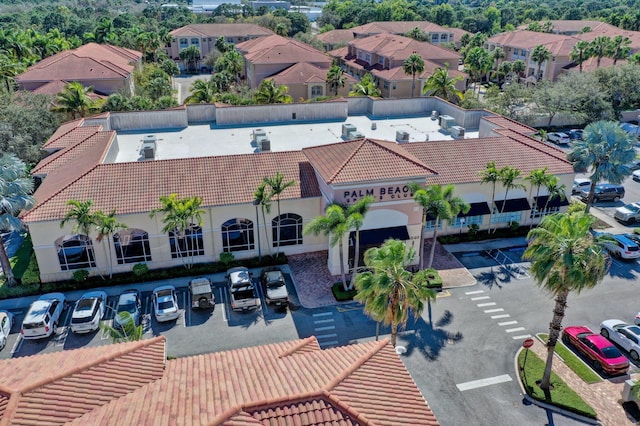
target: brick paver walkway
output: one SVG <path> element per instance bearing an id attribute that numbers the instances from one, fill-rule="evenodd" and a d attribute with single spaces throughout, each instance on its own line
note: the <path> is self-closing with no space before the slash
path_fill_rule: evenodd
<path id="1" fill-rule="evenodd" d="M 560 377 L 590 405 L 593 407 L 597 414 L 598 419 L 606 426 L 619 426 L 634 425 L 638 424 L 631 418 L 627 414 L 621 404 L 621 398 L 624 381 L 630 377 L 627 375 L 610 379 L 606 379 L 601 382 L 593 384 L 587 384 L 578 376 L 556 355 L 553 364 L 553 371 Z M 543 360 L 546 360 L 547 349 L 543 343 L 535 338 L 535 343 L 531 350 Z"/>

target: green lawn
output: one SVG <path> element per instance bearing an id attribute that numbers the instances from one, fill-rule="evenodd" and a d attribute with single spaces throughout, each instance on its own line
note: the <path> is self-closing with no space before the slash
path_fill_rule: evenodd
<path id="1" fill-rule="evenodd" d="M 564 360 L 566 365 L 578 375 L 584 381 L 589 384 L 597 383 L 603 379 L 588 366 L 572 351 L 568 348 L 559 340 L 556 345 L 555 349 L 555 353 L 559 355 Z M 539 336 L 546 345 L 548 338 L 548 334 L 539 334 Z"/>
<path id="2" fill-rule="evenodd" d="M 16 278 L 22 278 L 22 277 L 28 266 L 30 261 L 32 249 L 32 243 L 31 238 L 29 234 L 27 234 L 22 243 L 20 247 L 13 257 L 11 257 L 10 261 L 14 274 Z"/>
<path id="3" fill-rule="evenodd" d="M 596 413 L 594 409 L 583 400 L 580 396 L 564 383 L 562 379 L 552 372 L 551 381 L 553 388 L 547 396 L 539 386 L 535 383 L 542 378 L 544 372 L 545 362 L 541 359 L 533 352 L 524 350 L 519 355 L 518 362 L 521 378 L 526 391 L 528 395 L 537 400 L 545 402 L 578 414 L 594 418 L 596 417 Z M 523 363 L 526 351 L 528 353 L 526 363 L 523 370 Z"/>

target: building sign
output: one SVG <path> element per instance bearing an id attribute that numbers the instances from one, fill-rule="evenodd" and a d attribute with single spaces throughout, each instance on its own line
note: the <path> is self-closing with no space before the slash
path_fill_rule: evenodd
<path id="1" fill-rule="evenodd" d="M 376 202 L 390 201 L 408 199 L 412 199 L 413 194 L 408 185 L 394 185 L 390 186 L 385 186 L 366 188 L 361 188 L 345 190 L 335 192 L 335 201 L 348 204 L 352 204 L 364 197 L 370 195 L 374 197 Z"/>

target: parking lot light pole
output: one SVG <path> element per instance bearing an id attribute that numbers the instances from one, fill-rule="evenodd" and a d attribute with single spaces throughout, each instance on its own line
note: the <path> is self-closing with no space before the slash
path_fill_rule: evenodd
<path id="1" fill-rule="evenodd" d="M 260 200 L 256 199 L 252 202 L 255 207 L 256 217 L 256 225 L 257 223 L 256 230 L 257 236 L 258 254 L 259 262 L 261 262 L 261 246 L 260 239 L 259 222 L 258 205 L 261 205 Z"/>

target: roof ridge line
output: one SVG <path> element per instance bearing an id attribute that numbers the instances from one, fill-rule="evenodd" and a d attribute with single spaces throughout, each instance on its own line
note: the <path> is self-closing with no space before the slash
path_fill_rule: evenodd
<path id="1" fill-rule="evenodd" d="M 62 126 L 68 123 L 78 122 L 78 124 L 60 135 L 52 141 L 52 142 L 57 140 L 67 135 L 71 132 L 78 128 L 83 127 L 85 127 L 81 125 L 84 123 L 85 118 L 83 116 L 82 118 L 69 121 L 65 123 L 63 123 L 59 126 Z M 51 138 L 51 136 L 43 145 L 43 147 L 48 144 Z M 58 81 L 63 81 L 64 83 L 64 80 L 60 80 Z M 94 127 L 92 126 L 86 126 L 89 127 Z"/>
<path id="2" fill-rule="evenodd" d="M 324 397 L 333 405 L 344 411 L 357 422 L 363 426 L 374 425 L 375 423 L 368 419 L 366 415 L 358 411 L 350 405 L 342 400 L 337 396 L 325 390 L 321 390 Z"/>
<path id="3" fill-rule="evenodd" d="M 337 171 L 332 175 L 330 177 L 326 182 L 331 183 L 344 168 L 353 157 L 364 144 L 366 142 L 367 138 L 362 137 L 356 145 L 356 147 L 352 152 L 342 163 L 337 169 Z M 355 142 L 359 140 L 357 140 L 352 141 Z"/>
<path id="4" fill-rule="evenodd" d="M 32 174 L 35 170 L 36 173 L 41 168 L 46 166 L 50 164 L 62 156 L 63 156 L 74 150 L 83 144 L 90 139 L 94 137 L 98 134 L 104 132 L 116 132 L 112 130 L 110 131 L 97 130 L 86 137 L 62 149 L 57 151 L 46 157 L 42 160 L 32 169 Z M 93 127 L 103 127 L 100 125 L 95 126 L 89 126 L 86 128 Z M 41 165 L 42 163 L 42 167 L 38 167 Z"/>
<path id="5" fill-rule="evenodd" d="M 400 145 L 392 141 L 388 141 L 373 139 L 368 139 L 390 153 L 399 156 L 404 159 L 418 166 L 423 167 L 433 173 L 438 174 L 433 170 L 431 169 L 425 164 L 418 159 L 413 159 L 409 157 L 409 155 L 414 156 L 407 151 Z M 404 155 L 394 151 L 379 142 L 385 142 L 393 144 L 406 153 Z"/>
<path id="6" fill-rule="evenodd" d="M 154 338 L 141 340 L 131 344 L 131 348 L 124 350 L 119 350 L 109 355 L 100 356 L 88 363 L 87 364 L 79 365 L 67 371 L 67 372 L 49 376 L 42 379 L 18 391 L 21 394 L 27 393 L 48 383 L 52 383 L 63 378 L 71 376 L 94 367 L 100 364 L 111 361 L 119 357 L 129 354 L 145 347 L 148 347 L 161 342 L 166 345 L 166 338 L 163 336 L 158 336 Z"/>
<path id="7" fill-rule="evenodd" d="M 278 357 L 280 359 L 291 355 L 303 347 L 308 345 L 308 344 L 313 342 L 317 343 L 317 340 L 315 336 L 310 336 L 306 338 L 299 340 L 295 345 L 279 354 Z M 316 349 L 319 350 L 319 347 Z"/>
<path id="8" fill-rule="evenodd" d="M 377 342 L 376 342 L 374 346 L 370 351 L 366 353 L 352 364 L 339 375 L 332 380 L 327 383 L 323 388 L 323 389 L 330 393 L 334 388 L 348 377 L 370 359 L 384 348 L 386 347 L 389 342 L 389 338 L 386 338 Z"/>
<path id="9" fill-rule="evenodd" d="M 542 149 L 538 146 L 543 143 L 535 139 L 530 136 L 517 131 L 518 130 L 501 128 L 499 129 L 494 129 L 503 136 L 508 138 L 522 145 L 525 145 L 537 151 L 551 156 L 566 163 L 571 164 L 571 163 L 567 158 L 560 155 L 553 155 L 553 153 Z M 522 136 L 527 139 L 527 142 L 513 137 L 508 134 L 503 133 L 505 132 L 512 132 Z M 548 145 L 544 145 L 549 148 L 550 148 L 559 153 L 565 153 L 558 148 Z M 535 140 L 535 143 L 531 142 Z"/>

